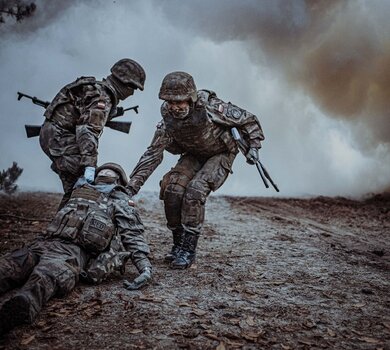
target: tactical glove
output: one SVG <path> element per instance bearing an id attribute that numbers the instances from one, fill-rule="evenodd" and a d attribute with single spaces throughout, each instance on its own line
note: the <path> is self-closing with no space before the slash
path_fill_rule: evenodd
<path id="1" fill-rule="evenodd" d="M 250 148 L 246 155 L 245 155 L 247 159 L 247 163 L 251 164 L 255 164 L 259 159 L 258 150 L 259 149 L 251 147 L 253 148 Z"/>
<path id="2" fill-rule="evenodd" d="M 85 178 L 86 177 L 82 176 L 81 177 L 80 176 L 73 187 L 73 189 L 75 189 L 81 187 L 86 184 L 88 183 Z"/>
<path id="3" fill-rule="evenodd" d="M 150 267 L 145 267 L 140 275 L 131 282 L 127 281 L 126 279 L 124 282 L 124 287 L 128 290 L 135 290 L 139 289 L 143 287 L 149 283 L 152 277 L 152 272 Z"/>
<path id="4" fill-rule="evenodd" d="M 134 196 L 136 191 L 134 190 L 132 186 L 128 184 L 126 187 L 127 193 L 130 197 L 133 197 Z"/>
<path id="5" fill-rule="evenodd" d="M 93 167 L 87 166 L 85 169 L 84 173 L 84 177 L 87 182 L 91 184 L 92 183 L 94 182 L 95 176 L 95 168 Z"/>

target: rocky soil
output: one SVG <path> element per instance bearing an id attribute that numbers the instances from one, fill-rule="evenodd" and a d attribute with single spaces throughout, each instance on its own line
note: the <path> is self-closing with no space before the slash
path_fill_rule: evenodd
<path id="1" fill-rule="evenodd" d="M 390 194 L 372 196 L 361 200 L 322 197 L 307 199 L 288 199 L 211 196 L 208 202 L 204 233 L 199 244 L 197 264 L 184 271 L 171 270 L 162 259 L 171 246 L 170 234 L 165 224 L 162 204 L 152 192 L 138 196 L 137 204 L 146 227 L 146 233 L 152 249 L 152 260 L 155 270 L 153 282 L 143 290 L 131 292 L 122 288 L 122 275 L 115 276 L 98 287 L 81 284 L 66 298 L 51 300 L 34 324 L 16 328 L 0 340 L 0 349 L 266 349 L 390 349 Z M 0 196 L 0 255 L 31 240 L 45 228 L 60 200 L 60 194 L 42 193 L 21 193 L 14 197 Z M 136 276 L 135 268 L 129 265 L 124 278 L 130 279 Z"/>

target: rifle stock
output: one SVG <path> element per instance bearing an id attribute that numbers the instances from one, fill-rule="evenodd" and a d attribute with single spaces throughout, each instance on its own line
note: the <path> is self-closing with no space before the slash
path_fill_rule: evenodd
<path id="1" fill-rule="evenodd" d="M 107 122 L 106 122 L 105 126 L 117 131 L 125 133 L 129 133 L 132 122 L 128 122 L 110 121 L 109 121 Z"/>
<path id="2" fill-rule="evenodd" d="M 41 128 L 41 126 L 35 125 L 25 125 L 26 135 L 27 133 L 27 138 L 30 138 L 39 136 Z"/>

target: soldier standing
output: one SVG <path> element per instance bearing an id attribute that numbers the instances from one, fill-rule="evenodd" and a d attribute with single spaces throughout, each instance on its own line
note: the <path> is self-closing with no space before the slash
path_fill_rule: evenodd
<path id="1" fill-rule="evenodd" d="M 59 209 L 61 209 L 69 199 L 74 185 L 78 178 L 83 175 L 89 183 L 93 182 L 98 153 L 98 140 L 107 121 L 111 120 L 117 113 L 117 105 L 119 100 L 123 100 L 132 95 L 136 89 L 144 90 L 145 73 L 142 67 L 132 59 L 122 59 L 111 67 L 111 74 L 101 81 L 97 81 L 94 77 L 82 77 L 62 88 L 47 108 L 44 114 L 46 119 L 40 133 L 40 144 L 42 149 L 52 161 L 52 170 L 58 174 L 62 182 L 64 193 Z"/>
<path id="2" fill-rule="evenodd" d="M 46 235 L 39 237 L 29 245 L 14 251 L 0 260 L 0 296 L 13 288 L 21 287 L 0 305 L 0 334 L 5 332 L 22 323 L 32 323 L 44 305 L 54 296 L 64 296 L 74 288 L 80 277 L 91 283 L 100 283 L 117 269 L 123 273 L 126 261 L 130 258 L 140 274 L 133 282 L 125 282 L 125 287 L 131 290 L 141 288 L 151 280 L 152 267 L 148 258 L 149 248 L 143 236 L 144 227 L 125 188 L 127 181 L 125 173 L 121 167 L 114 163 L 107 163 L 96 169 L 97 176 L 94 184 L 78 183 L 66 205 L 58 212 L 48 227 Z"/>
<path id="3" fill-rule="evenodd" d="M 197 243 L 204 222 L 205 206 L 206 200 L 211 191 L 216 191 L 225 181 L 231 172 L 232 164 L 238 152 L 238 147 L 231 133 L 231 128 L 237 128 L 248 146 L 246 156 L 249 162 L 258 159 L 258 151 L 264 138 L 261 126 L 256 116 L 230 103 L 226 103 L 217 97 L 214 92 L 207 90 L 197 90 L 192 76 L 184 72 L 174 72 L 167 75 L 163 80 L 159 94 L 159 98 L 165 101 L 160 108 L 163 119 L 158 125 L 151 144 L 141 158 L 131 174 L 128 189 L 134 194 L 138 193 L 139 189 L 162 161 L 164 149 L 173 154 L 179 154 L 180 158 L 176 166 L 165 175 L 160 183 L 160 199 L 164 200 L 164 205 L 168 228 L 173 232 L 173 247 L 165 259 L 171 263 L 171 267 L 178 269 L 188 268 L 194 262 Z"/>

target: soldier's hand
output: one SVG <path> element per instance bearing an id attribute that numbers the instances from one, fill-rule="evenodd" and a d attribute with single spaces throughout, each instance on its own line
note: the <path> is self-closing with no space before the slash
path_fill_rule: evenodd
<path id="1" fill-rule="evenodd" d="M 73 187 L 73 189 L 75 189 L 81 187 L 87 183 L 88 183 L 85 178 L 86 177 L 82 176 L 81 177 L 80 176 Z"/>
<path id="2" fill-rule="evenodd" d="M 150 267 L 146 267 L 138 277 L 136 278 L 131 282 L 130 282 L 126 280 L 124 282 L 124 287 L 128 290 L 135 290 L 139 289 L 143 287 L 149 283 L 152 277 L 152 272 Z"/>
<path id="3" fill-rule="evenodd" d="M 91 184 L 92 183 L 94 182 L 95 176 L 95 168 L 93 167 L 87 166 L 85 169 L 84 173 L 84 177 L 87 182 Z"/>
<path id="4" fill-rule="evenodd" d="M 246 155 L 245 155 L 247 159 L 247 163 L 251 164 L 255 164 L 259 159 L 258 150 L 259 149 L 251 147 L 253 148 L 250 148 Z"/>

